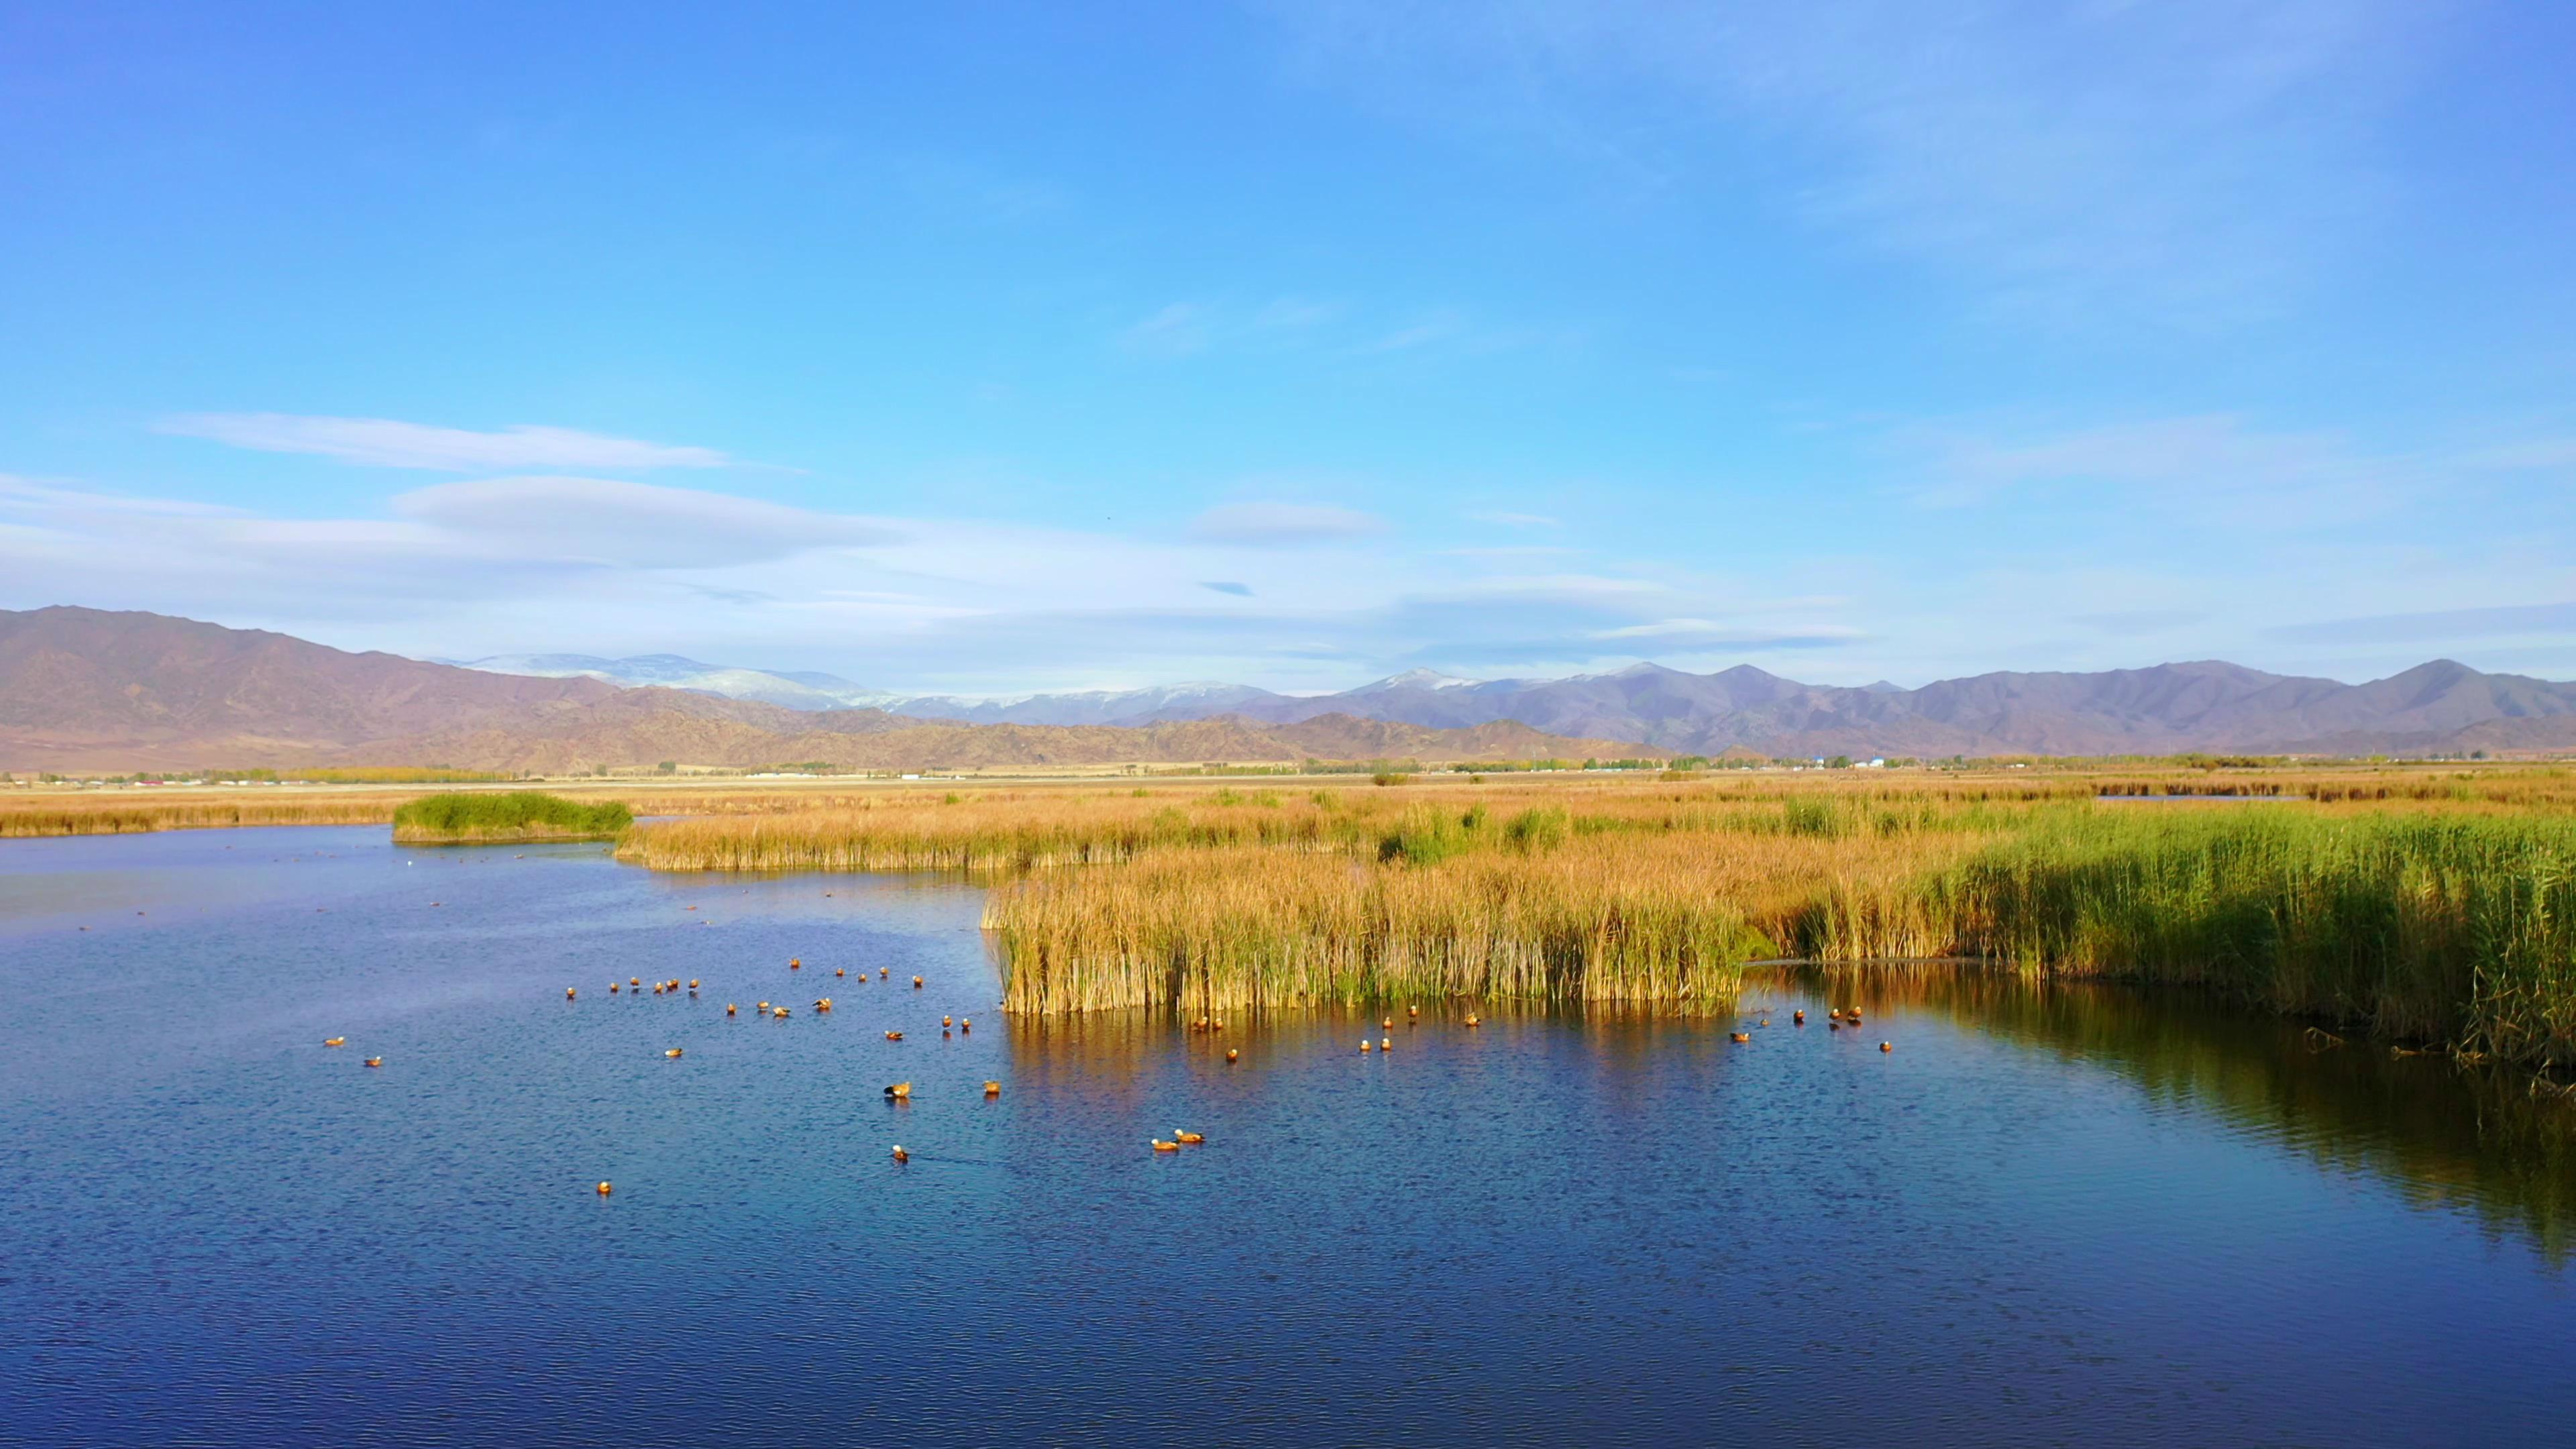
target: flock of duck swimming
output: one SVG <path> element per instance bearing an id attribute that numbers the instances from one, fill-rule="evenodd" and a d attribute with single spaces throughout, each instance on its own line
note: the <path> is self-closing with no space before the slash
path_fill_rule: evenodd
<path id="1" fill-rule="evenodd" d="M 1169 1138 L 1149 1138 L 1151 1152 L 1178 1153 L 1185 1147 L 1205 1144 L 1205 1134 L 1176 1128 Z M 656 996 L 677 995 L 684 990 L 691 999 L 699 997 L 701 982 L 693 977 L 684 984 L 675 978 L 649 984 L 649 990 Z M 1380 1038 L 1374 1043 L 1364 1035 L 1359 1044 L 1360 1054 L 1393 1052 L 1393 1016 L 1382 1018 Z M 1829 1009 L 1829 1030 L 1860 1029 L 1863 1018 L 1858 1008 Z M 913 1084 L 906 1080 L 886 1086 L 882 1094 L 890 1104 L 909 1105 Z M 971 1019 L 942 1015 L 942 1039 L 971 1032 Z M 753 1015 L 773 1019 L 788 1019 L 792 1013 L 788 1006 L 760 1000 Z M 612 979 L 609 994 L 642 994 L 648 986 L 632 975 L 623 984 Z M 1192 1033 L 1223 1032 L 1223 1018 L 1201 1017 L 1188 1025 Z M 981 1093 L 986 1100 L 997 1100 L 1002 1092 L 999 1080 L 986 1080 Z M 811 1003 L 815 1015 L 830 1014 L 835 1002 L 826 995 Z M 891 1160 L 900 1166 L 912 1156 L 902 1144 L 892 1145 Z M 1734 1044 L 1749 1044 L 1752 1034 L 1742 1030 L 1729 1033 Z M 1464 1027 L 1481 1028 L 1481 1016 L 1472 1012 L 1463 1017 Z M 325 1048 L 345 1047 L 346 1037 L 334 1036 L 322 1042 Z M 1418 1025 L 1419 1007 L 1406 1007 L 1408 1026 Z M 613 1192 L 611 1182 L 599 1181 L 595 1192 L 604 1198 Z M 1808 1015 L 1803 1009 L 1793 1012 L 1793 1024 L 1804 1028 Z M 663 1053 L 667 1060 L 681 1059 L 684 1049 L 672 1046 Z M 1240 1061 L 1240 1049 L 1228 1048 L 1224 1058 L 1230 1065 Z M 887 1042 L 903 1041 L 902 1030 L 885 1030 Z M 382 1056 L 364 1058 L 366 1068 L 381 1068 Z M 566 1001 L 578 1000 L 577 988 L 566 986 Z M 1768 1027 L 1767 1009 L 1757 1016 L 1757 1026 Z M 924 988 L 923 978 L 916 974 L 911 979 L 915 991 Z M 727 1002 L 726 1016 L 736 1017 L 739 1005 Z M 790 958 L 789 970 L 802 970 L 801 958 Z M 1880 1042 L 1880 1053 L 1892 1053 L 1892 1042 Z M 847 978 L 847 968 L 834 968 L 835 978 Z M 890 979 L 888 968 L 879 967 L 877 978 Z M 868 978 L 863 968 L 859 978 L 862 985 Z"/>

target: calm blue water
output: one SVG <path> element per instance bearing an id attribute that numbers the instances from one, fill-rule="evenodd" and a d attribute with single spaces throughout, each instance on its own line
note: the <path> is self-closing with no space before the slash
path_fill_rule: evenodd
<path id="1" fill-rule="evenodd" d="M 2293 1028 L 2116 994 L 1982 985 L 1784 984 L 1749 1047 L 1710 1024 L 1520 1017 L 1396 1027 L 1397 1051 L 1360 1057 L 1356 1020 L 1236 1021 L 1214 1042 L 1135 1018 L 1005 1023 L 969 889 L 884 879 L 662 877 L 610 863 L 598 847 L 396 850 L 372 827 L 0 843 L 0 1443 L 46 1445 L 1241 1443 L 2487 1444 L 2565 1442 L 2576 1395 L 2569 1115 L 2511 1083 L 2358 1046 L 2308 1053 Z M 699 998 L 608 995 L 626 977 L 703 979 Z M 1865 1033 L 1825 1031 L 1826 995 L 1871 1005 Z M 1146 1148 L 1177 1125 L 1211 1139 L 1174 1159 Z M 752 1020 L 757 999 L 797 1005 L 791 1021 Z M 940 1014 L 972 1016 L 973 1034 L 943 1042 Z"/>

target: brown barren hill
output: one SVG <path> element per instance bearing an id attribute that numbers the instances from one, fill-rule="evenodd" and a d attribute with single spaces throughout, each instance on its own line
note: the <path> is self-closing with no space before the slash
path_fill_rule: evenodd
<path id="1" fill-rule="evenodd" d="M 279 634 L 143 613 L 60 607 L 0 614 L 0 770 L 115 772 L 258 766 L 415 765 L 541 772 L 644 766 L 668 759 L 704 766 L 755 768 L 789 761 L 826 761 L 846 769 L 960 768 L 1219 761 L 1254 763 L 1385 758 L 1483 759 L 1641 754 L 1636 745 L 1553 737 L 1508 722 L 1447 730 L 1334 715 L 1281 726 L 1231 717 L 1136 727 L 981 725 L 911 719 L 874 710 L 804 711 L 665 688 L 626 689 L 588 678 L 528 678 L 331 648 Z"/>
<path id="2" fill-rule="evenodd" d="M 785 761 L 823 761 L 847 770 L 965 769 L 1163 763 L 1287 764 L 1307 760 L 1418 759 L 1441 762 L 1664 755 L 1630 744 L 1549 736 L 1509 722 L 1464 729 L 1436 729 L 1335 716 L 1280 727 L 1234 717 L 1133 726 L 984 725 L 911 719 L 871 710 L 789 715 L 788 723 L 809 726 L 793 732 L 663 711 L 625 716 L 614 707 L 553 718 L 530 730 L 490 729 L 444 734 L 390 746 L 405 760 L 431 758 L 463 768 L 565 771 L 583 767 L 639 765 L 667 759 L 698 765 L 753 768 Z"/>

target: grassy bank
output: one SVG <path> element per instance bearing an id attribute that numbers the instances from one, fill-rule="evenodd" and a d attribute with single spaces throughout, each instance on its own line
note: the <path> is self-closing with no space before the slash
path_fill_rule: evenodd
<path id="1" fill-rule="evenodd" d="M 404 803 L 393 815 L 393 840 L 403 844 L 444 844 L 613 839 L 634 822 L 630 808 L 620 802 L 582 802 L 530 790 L 501 793 L 446 793 L 427 796 Z"/>
<path id="2" fill-rule="evenodd" d="M 2565 770 L 2442 771 L 2305 771 L 1859 776 L 1409 783 L 1320 789 L 914 793 L 785 814 L 688 820 L 629 832 L 620 856 L 664 869 L 955 869 L 992 878 L 987 920 L 1005 951 L 1008 1002 L 1030 1012 L 1161 1005 L 1190 1009 L 1447 997 L 1715 1006 L 1732 997 L 1740 963 L 1777 950 L 1815 959 L 1976 958 L 2022 974 L 2113 977 L 2212 988 L 2251 1004 L 2522 1062 L 2569 1063 L 2576 1008 L 2573 783 Z"/>
<path id="3" fill-rule="evenodd" d="M 2542 816 L 2387 814 L 2331 817 L 2284 807 L 2248 807 L 2221 815 L 2109 815 L 2044 820 L 1920 886 L 1930 914 L 1946 922 L 1952 948 L 2026 972 L 2092 975 L 2209 987 L 2260 1006 L 2518 1061 L 2576 1064 L 2576 820 Z"/>
<path id="4" fill-rule="evenodd" d="M 33 788 L 0 791 L 0 839 L 262 826 L 386 824 L 402 804 L 430 792 L 422 789 L 285 786 L 73 789 Z M 614 788 L 617 799 L 650 798 L 652 813 L 705 813 L 754 817 L 849 806 L 859 797 L 845 790 L 782 790 L 768 786 L 679 787 L 622 782 Z M 550 791 L 577 801 L 604 795 L 602 786 L 574 784 Z"/>
<path id="5" fill-rule="evenodd" d="M 140 833 L 177 830 L 289 825 L 385 824 L 407 796 L 362 794 L 298 795 L 264 792 L 212 791 L 185 795 L 141 796 L 122 793 L 38 793 L 0 798 L 0 839 Z"/>

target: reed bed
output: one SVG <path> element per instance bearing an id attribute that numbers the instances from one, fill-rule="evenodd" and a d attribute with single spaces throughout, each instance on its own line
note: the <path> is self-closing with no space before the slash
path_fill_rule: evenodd
<path id="1" fill-rule="evenodd" d="M 2172 771 L 2155 790 L 2134 772 L 1635 778 L 1237 791 L 1030 790 L 962 797 L 909 793 L 822 810 L 671 822 L 630 831 L 620 855 L 662 869 L 974 870 L 1000 882 L 987 905 L 1013 1009 L 1052 1012 L 1140 1006 L 1207 1010 L 1430 997 L 1660 1003 L 1697 1010 L 1732 998 L 1737 966 L 1770 950 L 1822 961 L 1968 957 L 2020 974 L 2112 977 L 2215 988 L 2253 1004 L 2528 1064 L 2576 1064 L 2576 787 L 2565 770 Z M 2102 794 L 2187 796 L 2216 782 L 2252 803 L 2106 803 Z"/>
<path id="2" fill-rule="evenodd" d="M 393 839 L 400 844 L 440 844 L 611 839 L 633 824 L 632 812 L 622 801 L 583 802 L 531 790 L 500 793 L 442 793 L 405 802 L 393 815 Z"/>
<path id="3" fill-rule="evenodd" d="M 1296 849 L 1320 848 L 1349 831 L 1349 823 L 1307 797 L 1265 805 L 1205 797 L 1191 809 L 1163 799 L 1067 791 L 1032 799 L 1016 794 L 970 797 L 895 795 L 831 808 L 676 820 L 638 828 L 621 841 L 618 858 L 662 870 L 940 870 L 1007 873 L 1046 866 L 1121 863 L 1153 850 L 1207 850 L 1246 845 Z"/>
<path id="4" fill-rule="evenodd" d="M 1424 850 L 1425 821 L 1400 817 L 1372 851 L 1290 855 L 1254 847 L 1150 855 L 1109 870 L 1044 869 L 1000 884 L 988 898 L 986 920 L 1005 956 L 1005 1007 L 1034 1013 L 1165 1006 L 1196 1013 L 1329 1003 L 1526 1000 L 1560 1003 L 1654 1003 L 1686 1012 L 1731 1010 L 1744 962 L 1777 955 L 1779 934 L 1821 894 L 1838 889 L 1851 899 L 1885 896 L 1885 907 L 1852 915 L 1853 947 L 1885 955 L 1919 948 L 1922 925 L 1898 906 L 1905 884 L 1972 848 L 1968 836 L 1929 833 L 1903 840 L 1707 830 L 1514 836 L 1508 824 L 1461 827 L 1462 839 Z"/>
<path id="5" fill-rule="evenodd" d="M 1928 912 L 1948 921 L 1955 948 L 2027 973 L 2096 975 L 2210 987 L 2263 1006 L 2524 1063 L 2576 1065 L 2576 822 L 2561 816 L 2324 816 L 2276 807 L 2244 807 L 2225 814 L 2045 820 L 1923 885 Z"/>
<path id="6" fill-rule="evenodd" d="M 171 830 L 318 824 L 380 824 L 388 822 L 406 795 L 278 795 L 265 792 L 229 792 L 161 798 L 58 793 L 0 796 L 0 839 L 155 832 Z"/>
<path id="7" fill-rule="evenodd" d="M 1535 861 L 1486 856 L 1433 868 L 1236 849 L 1146 860 L 1106 874 L 1049 873 L 1004 886 L 988 902 L 988 918 L 1008 951 L 1005 1008 L 1034 1013 L 1168 1005 L 1200 1013 L 1301 1004 L 1500 997 L 1567 1001 L 1650 1000 L 1687 1008 L 1721 1008 L 1733 999 L 1737 967 L 1772 948 L 1738 908 L 1678 872 L 1637 870 L 1629 852 L 1597 845 Z"/>

